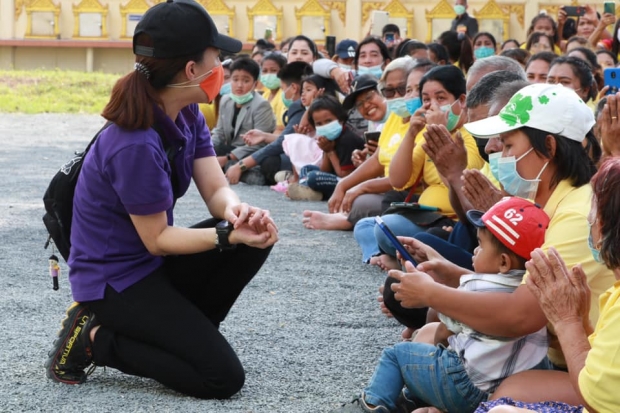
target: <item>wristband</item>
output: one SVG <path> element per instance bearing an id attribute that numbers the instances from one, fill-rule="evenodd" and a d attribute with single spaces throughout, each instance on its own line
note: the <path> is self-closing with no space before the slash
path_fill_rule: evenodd
<path id="1" fill-rule="evenodd" d="M 244 161 L 239 161 L 239 167 L 241 171 L 241 172 L 245 172 L 248 168 L 247 167 L 243 162 Z"/>

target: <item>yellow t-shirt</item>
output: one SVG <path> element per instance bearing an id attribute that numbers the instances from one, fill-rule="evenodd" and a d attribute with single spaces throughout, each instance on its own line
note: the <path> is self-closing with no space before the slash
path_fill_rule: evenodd
<path id="1" fill-rule="evenodd" d="M 420 173 L 423 173 L 421 182 L 424 184 L 424 189 L 419 198 L 418 202 L 423 205 L 433 206 L 440 208 L 442 214 L 449 216 L 454 216 L 455 214 L 449 199 L 449 189 L 444 183 L 432 160 L 428 156 L 423 149 L 422 146 L 425 141 L 421 132 L 416 139 L 416 145 L 412 154 L 413 170 L 410 178 L 404 188 L 394 188 L 400 190 L 411 187 L 418 179 Z M 479 169 L 483 167 L 485 162 L 480 155 L 475 140 L 470 133 L 461 127 L 460 132 L 465 144 L 468 156 L 468 169 L 474 168 Z"/>
<path id="2" fill-rule="evenodd" d="M 378 161 L 384 168 L 384 176 L 389 177 L 389 167 L 392 159 L 399 147 L 409 127 L 409 122 L 403 122 L 402 118 L 392 113 L 386 122 L 383 128 L 378 142 L 379 152 Z"/>
<path id="3" fill-rule="evenodd" d="M 617 393 L 620 383 L 620 348 L 619 344 L 620 330 L 620 281 L 616 281 L 612 287 L 600 296 L 600 316 L 594 332 L 590 335 L 589 340 L 591 347 L 586 359 L 584 368 L 579 373 L 578 383 L 580 392 L 587 404 L 598 412 L 620 412 L 620 400 Z"/>
<path id="4" fill-rule="evenodd" d="M 564 180 L 559 183 L 543 209 L 551 219 L 541 248 L 546 252 L 552 246 L 557 250 L 569 269 L 580 263 L 587 276 L 592 298 L 589 316 L 592 325 L 596 325 L 599 315 L 598 298 L 615 283 L 615 278 L 612 271 L 605 266 L 595 261 L 587 244 L 590 230 L 586 219 L 591 207 L 592 188 L 589 183 L 578 188 L 572 187 L 568 181 Z M 549 332 L 550 346 L 548 356 L 554 364 L 565 367 L 566 364 L 553 328 L 549 325 Z M 529 273 L 525 272 L 524 283 Z"/>
<path id="5" fill-rule="evenodd" d="M 492 173 L 490 169 L 490 166 L 488 162 L 485 162 L 484 166 L 480 169 L 481 173 L 487 178 L 490 180 L 490 181 L 496 188 L 501 189 L 500 183 L 498 181 Z"/>
<path id="6" fill-rule="evenodd" d="M 212 130 L 216 127 L 217 123 L 218 114 L 216 112 L 215 103 L 214 102 L 206 104 L 199 104 L 199 109 L 203 114 L 205 118 L 206 123 L 210 130 Z"/>
<path id="7" fill-rule="evenodd" d="M 284 127 L 283 116 L 287 108 L 285 107 L 281 97 L 282 91 L 281 89 L 278 89 L 273 98 L 270 102 L 271 107 L 276 118 L 276 127 Z M 265 93 L 263 94 L 263 98 L 268 101 L 270 99 L 272 91 L 265 88 Z"/>

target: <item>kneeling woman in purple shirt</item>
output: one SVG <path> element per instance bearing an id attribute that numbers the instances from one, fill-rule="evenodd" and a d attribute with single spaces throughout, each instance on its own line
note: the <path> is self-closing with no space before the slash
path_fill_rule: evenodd
<path id="1" fill-rule="evenodd" d="M 111 367 L 126 373 L 153 379 L 179 392 L 199 398 L 228 398 L 240 390 L 244 382 L 244 370 L 234 351 L 218 329 L 240 293 L 261 267 L 278 237 L 277 229 L 268 212 L 241 202 L 229 186 L 216 159 L 209 132 L 197 104 L 213 101 L 220 89 L 224 75 L 218 57 L 220 50 L 235 53 L 241 49 L 241 42 L 219 34 L 212 20 L 202 6 L 192 0 L 167 1 L 148 9 L 136 27 L 133 43 L 136 70 L 118 81 L 102 116 L 113 123 L 103 131 L 85 159 L 74 197 L 69 278 L 75 303 L 69 308 L 46 364 L 48 378 L 73 385 L 84 382 L 93 365 Z M 192 177 L 213 218 L 189 228 L 173 227 L 173 208 L 176 198 L 186 192 Z"/>

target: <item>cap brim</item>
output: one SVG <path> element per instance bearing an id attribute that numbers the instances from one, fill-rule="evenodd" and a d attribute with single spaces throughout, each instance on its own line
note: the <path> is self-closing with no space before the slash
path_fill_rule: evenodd
<path id="1" fill-rule="evenodd" d="M 369 85 L 366 87 L 360 88 L 346 96 L 343 102 L 343 108 L 347 111 L 353 108 L 355 104 L 355 101 L 360 94 L 368 90 L 375 89 L 377 85 Z"/>
<path id="2" fill-rule="evenodd" d="M 485 226 L 484 222 L 482 221 L 482 217 L 484 214 L 484 212 L 477 210 L 468 210 L 466 214 L 467 218 L 471 224 L 478 228 L 484 228 Z"/>
<path id="3" fill-rule="evenodd" d="M 508 125 L 505 120 L 501 119 L 499 115 L 473 122 L 464 124 L 465 129 L 472 135 L 477 138 L 488 139 L 503 133 L 518 129 L 525 125 L 516 123 L 516 124 L 512 126 Z"/>
<path id="4" fill-rule="evenodd" d="M 232 53 L 236 53 L 240 52 L 243 46 L 242 42 L 238 40 L 228 36 L 220 34 L 218 34 L 217 38 L 212 46 L 226 52 Z"/>

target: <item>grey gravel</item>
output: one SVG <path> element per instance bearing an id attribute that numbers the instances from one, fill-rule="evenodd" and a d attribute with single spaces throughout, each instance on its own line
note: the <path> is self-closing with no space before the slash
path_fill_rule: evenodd
<path id="1" fill-rule="evenodd" d="M 100 117 L 87 115 L 26 115 L 0 114 L 0 190 L 3 195 L 0 201 L 0 327 L 0 411 L 17 412 L 324 412 L 352 399 L 368 381 L 382 349 L 400 340 L 400 328 L 395 321 L 382 315 L 376 301 L 378 289 L 385 277 L 379 270 L 362 264 L 360 251 L 350 232 L 306 230 L 300 223 L 304 209 L 327 210 L 326 203 L 291 201 L 266 187 L 253 187 L 241 184 L 234 187 L 243 200 L 271 211 L 280 229 L 280 240 L 264 266 L 240 297 L 221 329 L 238 353 L 246 371 L 246 383 L 241 392 L 229 400 L 199 400 L 176 393 L 151 380 L 123 374 L 115 370 L 98 368 L 84 385 L 74 386 L 54 383 L 45 378 L 43 364 L 66 308 L 71 301 L 66 265 L 63 261 L 59 291 L 53 291 L 48 273 L 49 251 L 43 249 L 46 234 L 41 218 L 43 212 L 42 195 L 53 174 L 75 151 L 83 148 L 103 122 Z M 189 225 L 205 218 L 207 213 L 193 186 L 176 207 L 177 225 Z"/>

